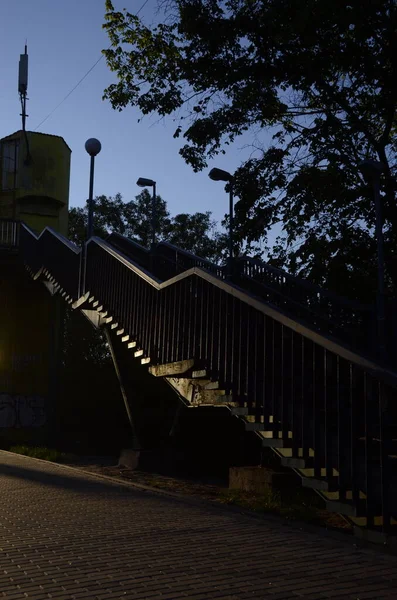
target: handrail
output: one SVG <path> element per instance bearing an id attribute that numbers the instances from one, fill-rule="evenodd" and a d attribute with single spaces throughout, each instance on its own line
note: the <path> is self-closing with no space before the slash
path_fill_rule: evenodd
<path id="1" fill-rule="evenodd" d="M 287 313 L 293 314 L 295 319 L 310 324 L 311 329 L 340 340 L 352 347 L 356 346 L 370 354 L 373 349 L 374 311 L 373 307 L 357 304 L 346 299 L 342 299 L 315 286 L 256 259 L 244 257 L 238 261 L 242 266 L 243 273 L 234 277 L 235 284 L 249 293 Z M 149 273 L 155 274 L 157 279 L 169 279 L 194 267 L 202 268 L 222 279 L 226 278 L 226 271 L 223 267 L 200 258 L 167 242 L 157 244 L 154 254 L 136 242 L 119 234 L 113 233 L 107 238 L 109 244 Z M 83 287 L 82 253 L 81 248 L 47 226 L 38 236 L 24 223 L 22 229 L 30 232 L 31 236 L 38 240 L 40 248 L 47 235 L 52 239 L 52 246 L 57 239 L 58 249 L 51 252 L 53 257 L 58 256 L 57 261 L 53 261 L 49 270 L 55 279 L 63 260 L 62 255 L 66 247 L 79 257 L 81 277 L 78 283 L 72 274 L 73 268 L 70 272 L 71 279 L 67 287 L 69 296 L 75 301 L 82 291 Z M 277 281 L 251 277 L 246 274 L 248 264 L 260 269 L 261 275 L 270 273 L 278 277 Z M 394 359 L 395 349 L 391 339 L 387 344 Z M 294 293 L 289 284 L 297 285 L 298 293 Z M 30 262 L 34 262 L 34 252 L 30 252 Z M 39 264 L 41 259 L 36 255 Z M 98 244 L 100 238 L 95 238 Z"/>
<path id="2" fill-rule="evenodd" d="M 360 347 L 373 348 L 375 321 L 374 307 L 356 302 L 347 298 L 340 297 L 333 293 L 261 261 L 255 258 L 242 257 L 235 259 L 233 280 L 241 287 L 265 301 L 273 304 L 284 310 L 289 311 L 298 319 L 306 319 L 313 328 L 338 337 L 346 342 L 354 343 Z M 227 277 L 227 268 L 201 258 L 166 241 L 159 242 L 152 252 L 134 241 L 119 234 L 113 234 L 107 239 L 110 243 L 163 280 L 196 266 L 204 269 L 223 279 Z M 396 352 L 393 347 L 393 357 Z"/>
<path id="3" fill-rule="evenodd" d="M 52 234 L 56 238 L 63 244 L 68 247 L 77 254 L 81 253 L 82 248 L 49 226 L 47 226 L 38 234 L 31 228 L 27 224 L 22 222 L 21 226 L 29 232 L 36 240 L 40 240 L 43 237 L 48 233 Z"/>
<path id="4" fill-rule="evenodd" d="M 188 251 L 182 249 L 166 241 L 160 241 L 156 247 L 156 254 L 157 254 L 170 260 L 174 260 L 176 265 L 179 265 L 183 268 L 189 268 L 195 266 L 203 268 L 216 274 L 216 275 L 224 278 L 226 275 L 225 267 L 212 262 L 207 259 L 204 259 Z M 180 261 L 180 257 L 186 260 Z"/>
<path id="5" fill-rule="evenodd" d="M 243 267 L 243 274 L 249 277 L 255 278 L 255 276 L 249 268 L 250 265 L 257 267 L 262 270 L 261 274 L 266 271 L 282 278 L 294 284 L 298 287 L 322 296 L 323 298 L 331 300 L 339 304 L 349 306 L 361 310 L 367 310 L 371 305 L 360 303 L 344 296 L 340 296 L 330 290 L 321 287 L 307 280 L 298 277 L 253 257 L 238 258 Z"/>
<path id="6" fill-rule="evenodd" d="M 81 270 L 82 266 L 82 249 L 72 242 L 48 226 L 38 235 L 29 227 L 23 223 L 21 227 L 20 236 L 20 248 L 25 262 L 34 275 L 38 276 L 43 269 L 47 272 L 48 276 L 58 283 L 63 294 L 68 298 L 70 302 L 77 300 L 80 293 Z"/>
<path id="7" fill-rule="evenodd" d="M 271 273 L 285 280 L 294 284 L 298 287 L 340 304 L 359 310 L 367 310 L 373 307 L 367 304 L 362 304 L 346 297 L 340 296 L 331 291 L 289 273 L 279 268 L 273 266 L 255 257 L 239 257 L 234 260 L 240 267 L 236 270 L 242 275 L 255 279 L 265 272 Z M 226 267 L 215 263 L 207 259 L 204 259 L 169 242 L 165 241 L 160 241 L 156 246 L 155 255 L 161 255 L 169 260 L 173 260 L 178 266 L 178 257 L 185 257 L 190 263 L 187 267 L 199 266 L 217 274 L 218 276 L 226 278 Z M 107 239 L 112 244 L 115 242 L 128 244 L 134 249 L 148 257 L 151 251 L 135 241 L 120 234 L 116 233 L 112 233 Z M 251 266 L 259 268 L 262 272 L 258 273 L 252 272 Z"/>
<path id="8" fill-rule="evenodd" d="M 305 322 L 294 319 L 287 313 L 282 311 L 279 307 L 268 302 L 264 303 L 261 299 L 250 295 L 247 291 L 228 281 L 221 280 L 209 272 L 198 267 L 193 267 L 165 281 L 159 280 L 128 257 L 113 248 L 112 245 L 98 237 L 92 237 L 87 243 L 88 249 L 90 244 L 96 245 L 129 270 L 159 292 L 175 285 L 194 276 L 198 277 L 255 309 L 303 336 L 327 350 L 336 353 L 347 360 L 374 373 L 381 374 L 391 383 L 397 387 L 397 372 L 391 370 L 387 366 L 383 366 L 377 363 L 370 358 L 359 354 L 353 349 L 343 345 L 338 339 L 310 328 Z M 88 295 L 95 292 L 87 284 L 84 292 Z M 88 261 L 90 255 L 88 250 Z"/>
<path id="9" fill-rule="evenodd" d="M 114 247 L 114 245 L 96 236 L 92 236 L 86 243 L 87 253 L 91 244 L 95 244 L 103 249 L 115 259 L 120 262 L 152 286 L 160 289 L 159 285 L 162 283 L 160 279 L 155 278 L 154 275 L 144 268 L 137 262 L 133 261 L 130 257 Z M 87 293 L 87 288 L 83 291 Z"/>

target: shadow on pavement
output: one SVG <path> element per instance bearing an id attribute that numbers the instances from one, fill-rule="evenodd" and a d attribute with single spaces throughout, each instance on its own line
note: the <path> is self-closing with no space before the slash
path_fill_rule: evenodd
<path id="1" fill-rule="evenodd" d="M 132 488 L 122 487 L 116 482 L 100 481 L 96 481 L 84 475 L 59 467 L 59 472 L 55 464 L 49 463 L 50 472 L 46 472 L 41 466 L 22 466 L 14 464 L 8 464 L 2 461 L 0 455 L 0 486 L 2 477 L 24 480 L 28 480 L 39 484 L 86 494 L 92 494 L 115 493 L 123 495 L 133 493 L 137 495 L 144 495 L 146 492 Z"/>

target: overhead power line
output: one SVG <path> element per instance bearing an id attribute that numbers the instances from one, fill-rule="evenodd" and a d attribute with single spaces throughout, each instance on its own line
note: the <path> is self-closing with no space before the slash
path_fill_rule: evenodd
<path id="1" fill-rule="evenodd" d="M 62 105 L 84 80 L 104 57 L 103 53 L 99 58 L 85 74 L 77 83 L 68 93 L 58 104 L 38 125 L 34 130 L 35 131 L 46 121 L 51 117 L 58 108 Z M 141 12 L 148 2 L 150 0 L 145 0 L 139 9 L 136 14 L 137 16 Z M 108 49 L 112 48 L 110 46 Z"/>
<path id="2" fill-rule="evenodd" d="M 48 119 L 52 116 L 52 115 L 63 103 L 76 89 L 89 74 L 102 59 L 104 55 L 101 55 L 101 56 L 79 81 L 59 103 L 39 124 L 35 129 L 34 131 L 35 131 Z"/>

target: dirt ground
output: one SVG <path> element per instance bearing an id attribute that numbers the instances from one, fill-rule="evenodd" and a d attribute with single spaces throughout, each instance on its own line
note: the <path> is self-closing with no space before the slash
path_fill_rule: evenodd
<path id="1" fill-rule="evenodd" d="M 135 484 L 180 494 L 226 505 L 238 506 L 242 508 L 264 514 L 265 513 L 277 514 L 289 520 L 297 520 L 350 534 L 352 533 L 352 527 L 339 515 L 326 511 L 323 507 L 321 501 L 314 492 L 302 489 L 302 494 L 297 494 L 293 499 L 286 502 L 275 494 L 270 493 L 266 496 L 229 489 L 226 481 L 218 480 L 205 480 L 176 477 L 139 470 L 135 470 L 117 465 L 117 459 L 106 457 L 86 457 L 77 459 L 68 465 L 97 474 L 122 479 Z"/>

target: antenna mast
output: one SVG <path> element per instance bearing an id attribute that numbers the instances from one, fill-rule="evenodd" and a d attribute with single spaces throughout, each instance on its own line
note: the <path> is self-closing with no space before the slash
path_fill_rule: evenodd
<path id="1" fill-rule="evenodd" d="M 22 109 L 22 125 L 23 131 L 25 131 L 26 125 L 26 108 L 27 93 L 28 81 L 28 63 L 27 44 L 25 44 L 25 53 L 20 55 L 19 68 L 18 93 L 19 91 L 21 101 Z"/>
<path id="2" fill-rule="evenodd" d="M 28 116 L 26 113 L 27 89 L 28 85 L 28 62 L 27 45 L 27 41 L 25 44 L 25 53 L 20 55 L 19 67 L 18 90 L 20 96 L 22 111 L 21 115 L 22 119 L 22 127 L 25 137 L 27 152 L 25 163 L 28 164 L 30 161 L 30 155 L 29 144 L 27 135 L 26 130 L 26 117 Z"/>

